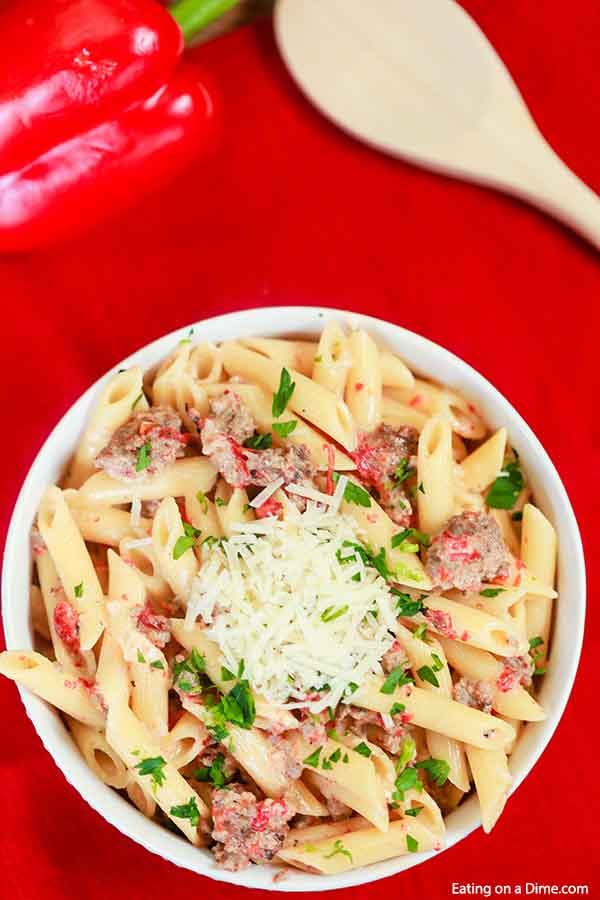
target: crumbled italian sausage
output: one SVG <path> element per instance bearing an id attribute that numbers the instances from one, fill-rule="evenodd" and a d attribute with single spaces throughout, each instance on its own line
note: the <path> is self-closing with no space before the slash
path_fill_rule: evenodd
<path id="1" fill-rule="evenodd" d="M 484 513 L 466 511 L 450 519 L 442 531 L 433 538 L 427 555 L 426 568 L 427 573 L 436 587 L 443 590 L 455 588 L 465 591 L 478 591 L 484 581 L 491 581 L 499 577 L 505 577 L 509 570 L 509 556 L 499 526 L 494 518 Z"/>
<path id="2" fill-rule="evenodd" d="M 139 479 L 154 475 L 183 455 L 190 436 L 181 432 L 181 419 L 173 410 L 162 407 L 153 408 L 133 414 L 124 425 L 117 429 L 108 443 L 95 458 L 95 466 L 104 470 L 113 478 L 124 481 Z"/>
<path id="3" fill-rule="evenodd" d="M 406 474 L 415 469 L 415 456 L 418 444 L 418 432 L 411 426 L 394 427 L 383 423 L 372 432 L 359 434 L 358 448 L 351 455 L 357 466 L 358 475 L 364 483 L 376 489 L 382 506 L 396 523 L 405 527 L 409 524 L 412 511 L 411 506 L 403 486 L 404 482 L 397 479 L 398 467 Z"/>
<path id="4" fill-rule="evenodd" d="M 496 684 L 497 688 L 502 692 L 506 692 L 519 685 L 530 686 L 532 682 L 532 677 L 534 665 L 529 655 L 516 657 L 507 657 L 503 659 L 503 668 L 497 679 Z"/>
<path id="5" fill-rule="evenodd" d="M 289 829 L 288 822 L 296 812 L 284 799 L 268 799 L 257 801 L 255 796 L 240 785 L 234 785 L 228 789 L 215 791 L 212 800 L 213 831 L 212 836 L 216 843 L 212 850 L 219 865 L 231 871 L 237 871 L 246 867 L 251 863 L 263 863 L 272 860 L 282 846 Z"/>
<path id="6" fill-rule="evenodd" d="M 491 713 L 493 706 L 493 698 L 494 696 L 493 687 L 489 682 L 482 680 L 473 680 L 463 677 L 453 685 L 453 695 L 455 700 L 463 704 L 480 710 L 486 713 Z"/>
<path id="7" fill-rule="evenodd" d="M 137 629 L 143 633 L 155 646 L 162 648 L 169 643 L 171 636 L 169 621 L 167 617 L 155 613 L 150 605 L 147 601 L 144 606 L 136 607 L 133 611 L 133 615 Z"/>

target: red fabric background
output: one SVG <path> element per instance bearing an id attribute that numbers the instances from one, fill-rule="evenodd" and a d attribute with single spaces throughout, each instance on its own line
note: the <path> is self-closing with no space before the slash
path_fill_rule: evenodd
<path id="1" fill-rule="evenodd" d="M 8 424 L 1 445 L 0 484 L 3 534 L 20 484 L 46 434 L 72 402 L 97 377 L 131 351 L 174 327 L 220 312 L 269 304 L 316 303 L 364 311 L 396 321 L 450 348 L 490 378 L 526 418 L 550 452 L 573 498 L 592 567 L 600 550 L 596 521 L 600 435 L 597 419 L 600 267 L 597 253 L 542 215 L 490 192 L 424 173 L 366 149 L 329 126 L 299 95 L 277 57 L 268 23 L 241 31 L 195 52 L 221 84 L 228 114 L 221 154 L 125 217 L 61 251 L 0 261 L 3 358 L 0 404 Z M 0 896 L 18 900 L 82 897 L 143 898 L 162 893 L 172 896 L 242 897 L 242 891 L 205 880 L 171 866 L 132 843 L 98 817 L 65 782 L 27 722 L 13 686 L 0 679 L 4 734 L 0 770 L 3 799 Z M 452 880 L 485 883 L 589 883 L 591 896 L 600 896 L 597 860 L 599 793 L 589 711 L 597 709 L 597 660 L 600 650 L 596 579 L 592 585 L 584 656 L 570 706 L 550 747 L 511 803 L 490 839 L 479 831 L 457 847 L 385 886 L 412 897 L 447 898 Z M 572 3 L 470 0 L 466 4 L 505 58 L 543 131 L 569 164 L 595 189 L 600 191 L 599 112 L 600 6 L 593 0 Z M 354 897 L 375 898 L 378 887 L 355 888 Z"/>

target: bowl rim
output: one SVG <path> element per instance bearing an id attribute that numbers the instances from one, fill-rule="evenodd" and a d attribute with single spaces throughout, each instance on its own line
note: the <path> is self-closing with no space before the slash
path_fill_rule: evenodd
<path id="1" fill-rule="evenodd" d="M 554 525 L 567 536 L 570 546 L 566 588 L 561 585 L 561 595 L 568 592 L 578 598 L 574 610 L 570 608 L 569 659 L 561 660 L 562 670 L 552 689 L 552 705 L 544 722 L 527 725 L 527 732 L 535 730 L 532 748 L 514 776 L 511 796 L 532 770 L 551 739 L 562 716 L 572 689 L 580 658 L 585 623 L 586 587 L 584 555 L 579 529 L 566 489 L 546 450 L 518 411 L 482 374 L 452 352 L 425 337 L 386 320 L 336 307 L 288 305 L 235 311 L 201 320 L 178 328 L 138 348 L 96 380 L 61 417 L 40 448 L 27 473 L 14 506 L 6 536 L 2 574 L 2 617 L 7 649 L 22 649 L 23 641 L 13 610 L 11 576 L 23 537 L 24 519 L 31 496 L 37 495 L 48 485 L 46 479 L 36 488 L 36 477 L 49 453 L 54 453 L 64 433 L 72 434 L 69 443 L 71 453 L 81 429 L 82 410 L 87 409 L 105 381 L 118 369 L 140 364 L 145 371 L 165 357 L 182 338 L 193 332 L 195 339 L 215 341 L 230 339 L 234 330 L 237 338 L 250 335 L 271 336 L 317 331 L 327 321 L 335 320 L 365 327 L 402 355 L 411 357 L 403 343 L 432 356 L 482 394 L 502 419 L 514 420 L 508 434 L 518 431 L 526 469 L 536 460 L 536 468 L 544 470 L 544 491 L 561 509 L 561 520 Z M 287 892 L 334 890 L 368 883 L 405 871 L 436 855 L 435 851 L 405 855 L 336 875 L 322 876 L 296 871 L 274 884 L 272 866 L 254 866 L 233 874 L 210 863 L 212 857 L 142 815 L 113 790 L 102 783 L 81 759 L 57 713 L 25 688 L 18 688 L 25 710 L 43 744 L 63 774 L 83 799 L 110 824 L 146 849 L 179 866 L 215 880 L 251 888 Z M 442 852 L 465 838 L 482 823 L 472 797 L 446 818 L 447 838 Z M 429 378 L 449 385 L 448 378 L 436 379 L 426 366 L 421 371 Z M 299 327 L 288 327 L 287 318 L 300 322 Z M 556 609 L 552 643 L 556 643 Z M 419 372 L 419 365 L 409 361 L 410 368 Z M 30 625 L 27 647 L 32 647 Z"/>

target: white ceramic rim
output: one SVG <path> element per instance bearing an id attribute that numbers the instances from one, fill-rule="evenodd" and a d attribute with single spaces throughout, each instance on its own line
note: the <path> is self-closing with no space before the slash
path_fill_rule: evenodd
<path id="1" fill-rule="evenodd" d="M 145 370 L 159 362 L 192 327 L 195 339 L 215 341 L 251 335 L 317 334 L 328 320 L 349 321 L 367 329 L 375 338 L 399 353 L 414 370 L 462 391 L 474 401 L 492 427 L 506 426 L 513 444 L 521 456 L 538 504 L 555 525 L 559 536 L 559 601 L 556 605 L 550 667 L 541 687 L 540 698 L 548 713 L 546 721 L 527 725 L 511 758 L 513 793 L 532 769 L 551 738 L 564 711 L 575 678 L 582 645 L 585 614 L 585 569 L 582 545 L 576 519 L 560 477 L 543 447 L 520 415 L 486 379 L 459 358 L 425 338 L 381 319 L 326 307 L 289 306 L 260 308 L 218 316 L 180 328 L 138 350 L 107 373 L 83 394 L 58 423 L 39 452 L 23 484 L 9 525 L 2 572 L 3 622 L 8 650 L 33 647 L 28 611 L 30 563 L 26 568 L 23 561 L 30 558 L 28 535 L 43 489 L 57 477 L 74 448 L 90 406 L 105 381 L 119 368 L 140 364 Z M 86 766 L 57 714 L 43 701 L 19 687 L 25 709 L 45 747 L 72 786 L 102 817 L 140 845 L 177 865 L 214 879 L 247 887 L 288 892 L 333 890 L 368 883 L 413 867 L 436 853 L 411 854 L 338 875 L 320 876 L 294 871 L 274 884 L 275 868 L 255 866 L 234 874 L 215 867 L 211 854 L 192 847 L 187 841 L 147 819 L 116 792 L 99 781 Z M 471 797 L 447 818 L 446 850 L 481 825 L 476 798 Z M 493 853 L 493 834 L 489 846 Z"/>

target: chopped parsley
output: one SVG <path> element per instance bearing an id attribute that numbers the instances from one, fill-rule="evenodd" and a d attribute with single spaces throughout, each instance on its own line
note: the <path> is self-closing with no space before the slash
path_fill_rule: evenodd
<path id="1" fill-rule="evenodd" d="M 272 407 L 272 414 L 274 418 L 279 418 L 286 408 L 295 388 L 295 384 L 291 379 L 289 372 L 284 368 L 281 369 L 280 380 L 277 392 L 273 394 Z"/>
<path id="2" fill-rule="evenodd" d="M 547 667 L 541 666 L 539 664 L 543 659 L 545 651 L 536 649 L 537 648 L 544 644 L 544 640 L 539 636 L 534 636 L 529 641 L 529 648 L 531 657 L 535 667 L 532 675 L 537 676 L 545 674 L 547 671 Z"/>
<path id="3" fill-rule="evenodd" d="M 418 852 L 418 841 L 413 837 L 409 833 L 406 836 L 406 842 L 407 848 L 409 852 Z"/>
<path id="4" fill-rule="evenodd" d="M 417 817 L 424 807 L 423 806 L 420 806 L 416 807 L 412 807 L 404 811 L 405 815 L 413 817 Z"/>
<path id="5" fill-rule="evenodd" d="M 411 676 L 407 676 L 403 666 L 397 666 L 389 673 L 380 690 L 381 693 L 386 694 L 393 694 L 397 688 L 414 682 L 414 680 Z"/>
<path id="6" fill-rule="evenodd" d="M 403 802 L 405 798 L 405 792 L 409 790 L 417 790 L 421 791 L 423 787 L 417 771 L 414 767 L 406 767 L 397 777 L 395 781 L 395 791 L 393 792 L 392 799 L 395 803 Z"/>
<path id="7" fill-rule="evenodd" d="M 205 662 L 204 658 L 196 648 L 192 648 L 190 655 L 183 660 L 174 662 L 173 667 L 173 675 L 174 685 L 187 693 L 199 693 L 202 689 L 199 676 L 205 672 Z"/>
<path id="8" fill-rule="evenodd" d="M 154 661 L 150 663 L 150 667 L 155 669 L 162 670 L 165 668 L 163 662 L 160 660 L 154 660 Z"/>
<path id="9" fill-rule="evenodd" d="M 341 748 L 337 748 L 330 756 L 329 758 L 330 762 L 335 763 L 339 761 L 341 757 L 342 753 L 342 752 Z"/>
<path id="10" fill-rule="evenodd" d="M 412 759 L 416 750 L 416 744 L 412 738 L 408 737 L 403 742 L 400 753 L 395 763 L 396 771 L 399 775 L 401 773 Z"/>
<path id="11" fill-rule="evenodd" d="M 487 588 L 479 592 L 481 596 L 488 598 L 495 598 L 506 589 L 502 588 Z"/>
<path id="12" fill-rule="evenodd" d="M 430 758 L 416 763 L 414 767 L 423 769 L 428 772 L 433 781 L 440 787 L 444 785 L 448 777 L 450 769 L 449 764 L 444 760 Z"/>
<path id="13" fill-rule="evenodd" d="M 438 655 L 434 653 L 431 654 L 432 660 L 432 668 L 434 672 L 440 671 L 444 668 L 444 664 Z"/>
<path id="14" fill-rule="evenodd" d="M 416 471 L 415 468 L 410 466 L 407 458 L 402 458 L 394 471 L 394 477 L 397 482 L 402 483 L 412 475 Z"/>
<path id="15" fill-rule="evenodd" d="M 417 627 L 413 633 L 413 636 L 417 639 L 426 642 L 425 637 L 427 629 L 427 623 L 423 623 Z"/>
<path id="16" fill-rule="evenodd" d="M 431 542 L 429 536 L 423 532 L 413 528 L 406 528 L 401 532 L 393 536 L 391 540 L 391 546 L 395 549 L 397 548 L 404 552 L 418 552 L 418 545 L 429 547 Z M 416 543 L 411 542 L 411 537 Z"/>
<path id="17" fill-rule="evenodd" d="M 146 663 L 146 660 L 143 654 L 139 649 L 137 652 L 137 662 L 142 663 Z"/>
<path id="18" fill-rule="evenodd" d="M 133 411 L 138 403 L 144 396 L 144 392 L 142 390 L 138 395 L 133 402 L 131 406 L 131 410 Z"/>
<path id="19" fill-rule="evenodd" d="M 322 747 L 320 746 L 308 756 L 303 760 L 303 764 L 316 768 L 318 768 L 319 764 L 320 756 L 322 749 Z"/>
<path id="20" fill-rule="evenodd" d="M 237 677 L 240 680 L 243 676 L 245 668 L 245 662 L 242 658 L 238 664 Z"/>
<path id="21" fill-rule="evenodd" d="M 333 621 L 348 612 L 349 607 L 347 604 L 343 606 L 336 609 L 333 605 L 329 607 L 321 614 L 321 621 L 325 623 Z"/>
<path id="22" fill-rule="evenodd" d="M 187 522 L 183 523 L 184 534 L 179 537 L 175 543 L 172 554 L 174 560 L 178 560 L 185 552 L 193 547 L 197 539 L 200 535 L 200 531 Z"/>
<path id="23" fill-rule="evenodd" d="M 400 617 L 411 617 L 424 610 L 424 607 L 421 598 L 413 600 L 410 595 L 395 588 L 390 588 L 391 592 L 397 599 L 396 609 Z"/>
<path id="24" fill-rule="evenodd" d="M 541 636 L 536 636 L 529 639 L 529 646 L 530 650 L 542 645 L 544 642 Z"/>
<path id="25" fill-rule="evenodd" d="M 423 681 L 427 682 L 435 687 L 440 687 L 439 682 L 433 670 L 430 666 L 425 665 L 421 667 L 417 670 L 417 674 Z"/>
<path id="26" fill-rule="evenodd" d="M 349 763 L 349 755 L 346 753 L 345 752 L 342 761 L 342 762 L 346 764 Z"/>
<path id="27" fill-rule="evenodd" d="M 419 490 L 422 494 L 426 494 L 423 482 L 420 482 L 418 486 L 418 492 Z"/>
<path id="28" fill-rule="evenodd" d="M 363 756 L 368 758 L 372 755 L 372 751 L 365 742 L 361 742 L 353 748 L 355 752 Z"/>
<path id="29" fill-rule="evenodd" d="M 225 720 L 238 725 L 245 729 L 250 729 L 253 724 L 256 717 L 256 712 L 254 699 L 247 680 L 240 680 L 231 690 L 229 693 L 223 696 L 217 708 L 222 714 Z"/>
<path id="30" fill-rule="evenodd" d="M 191 343 L 192 339 L 192 335 L 194 334 L 194 329 L 195 328 L 191 327 L 188 332 L 186 337 L 181 339 L 180 339 L 179 343 L 180 345 L 184 345 L 188 343 Z"/>
<path id="31" fill-rule="evenodd" d="M 251 449 L 260 450 L 272 448 L 272 434 L 270 433 L 261 434 L 256 431 L 253 436 L 244 441 L 244 446 Z"/>
<path id="32" fill-rule="evenodd" d="M 152 781 L 153 789 L 160 787 L 164 784 L 166 777 L 164 771 L 164 767 L 167 761 L 161 756 L 151 758 L 145 758 L 135 765 L 135 768 L 139 770 L 140 776 L 150 776 Z"/>
<path id="33" fill-rule="evenodd" d="M 404 704 L 395 702 L 391 706 L 389 714 L 392 716 L 398 715 L 404 713 L 406 708 Z"/>
<path id="34" fill-rule="evenodd" d="M 152 446 L 150 442 L 145 442 L 140 448 L 138 452 L 136 464 L 136 472 L 140 472 L 148 468 L 151 462 L 151 452 Z"/>
<path id="35" fill-rule="evenodd" d="M 203 491 L 199 490 L 196 494 L 196 498 L 201 507 L 204 514 L 208 513 L 208 499 Z"/>
<path id="36" fill-rule="evenodd" d="M 199 781 L 206 782 L 211 782 L 215 788 L 222 788 L 227 782 L 227 778 L 224 771 L 224 764 L 225 760 L 223 754 L 219 753 L 209 767 L 205 766 L 198 769 L 193 773 L 195 778 Z"/>
<path id="37" fill-rule="evenodd" d="M 359 685 L 353 682 L 348 683 L 348 689 L 352 695 L 354 693 L 358 690 Z"/>
<path id="38" fill-rule="evenodd" d="M 324 360 L 323 359 L 322 355 L 319 354 L 314 357 L 314 362 L 316 363 L 320 363 Z"/>
<path id="39" fill-rule="evenodd" d="M 178 818 L 189 819 L 192 827 L 196 827 L 198 824 L 200 819 L 200 815 L 195 797 L 191 797 L 188 803 L 171 807 L 170 811 L 170 815 Z"/>
<path id="40" fill-rule="evenodd" d="M 236 675 L 224 666 L 221 666 L 221 680 L 225 682 L 235 680 Z"/>
<path id="41" fill-rule="evenodd" d="M 288 437 L 295 429 L 297 425 L 297 420 L 289 420 L 291 421 L 279 423 L 275 422 L 271 425 L 273 430 L 279 437 L 284 438 Z"/>
<path id="42" fill-rule="evenodd" d="M 74 594 L 75 598 L 81 598 L 83 595 L 84 590 L 83 586 L 83 582 L 78 583 L 80 584 L 74 586 Z"/>
<path id="43" fill-rule="evenodd" d="M 356 483 L 348 479 L 344 492 L 344 499 L 346 502 L 355 504 L 367 508 L 371 507 L 372 503 L 370 495 L 366 490 Z M 336 484 L 339 480 L 340 476 L 338 472 L 333 472 L 333 479 Z"/>
<path id="44" fill-rule="evenodd" d="M 511 509 L 514 505 L 524 485 L 524 478 L 519 465 L 518 461 L 506 464 L 499 475 L 492 484 L 488 492 L 486 499 L 487 505 L 492 508 Z"/>
<path id="45" fill-rule="evenodd" d="M 226 506 L 226 502 L 223 498 L 219 497 L 215 497 L 215 505 L 218 507 L 224 507 Z"/>
<path id="46" fill-rule="evenodd" d="M 324 858 L 328 859 L 333 857 L 338 854 L 341 854 L 345 856 L 353 863 L 353 858 L 351 852 L 345 848 L 341 840 L 339 839 L 334 843 L 332 852 L 328 854 L 324 854 Z"/>

